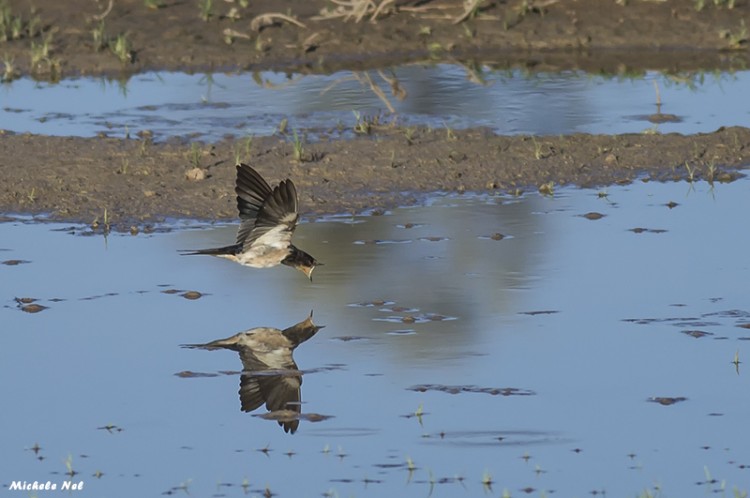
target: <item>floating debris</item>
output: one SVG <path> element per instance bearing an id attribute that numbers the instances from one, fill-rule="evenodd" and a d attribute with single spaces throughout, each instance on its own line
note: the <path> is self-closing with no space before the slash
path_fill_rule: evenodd
<path id="1" fill-rule="evenodd" d="M 638 227 L 630 229 L 627 230 L 637 234 L 646 233 L 652 233 L 656 234 L 665 233 L 668 231 L 664 229 L 653 229 Z"/>
<path id="2" fill-rule="evenodd" d="M 414 242 L 410 239 L 370 239 L 366 240 L 357 240 L 352 243 L 358 245 L 375 245 L 398 244 L 406 244 Z"/>
<path id="3" fill-rule="evenodd" d="M 707 332 L 699 330 L 683 330 L 682 333 L 690 336 L 694 338 L 700 338 L 713 335 L 712 333 Z"/>
<path id="4" fill-rule="evenodd" d="M 351 303 L 347 305 L 350 307 L 368 307 L 391 306 L 395 304 L 395 301 L 383 300 L 376 300 L 367 302 Z"/>
<path id="5" fill-rule="evenodd" d="M 668 406 L 681 402 L 688 400 L 684 397 L 650 397 L 647 401 L 660 404 L 664 406 Z"/>
<path id="6" fill-rule="evenodd" d="M 434 391 L 444 392 L 450 394 L 457 394 L 466 392 L 471 393 L 478 393 L 494 395 L 511 396 L 521 396 L 536 395 L 534 391 L 530 390 L 510 387 L 500 388 L 480 387 L 471 385 L 453 386 L 438 384 L 423 384 L 409 387 L 408 390 L 419 392 Z"/>
<path id="7" fill-rule="evenodd" d="M 540 310 L 536 311 L 533 311 L 519 312 L 519 314 L 527 315 L 531 316 L 542 315 L 555 314 L 561 312 L 558 310 Z"/>
<path id="8" fill-rule="evenodd" d="M 2 264 L 8 266 L 15 266 L 23 264 L 27 264 L 31 263 L 31 261 L 25 260 L 11 259 L 13 260 L 6 260 L 1 263 Z"/>
<path id="9" fill-rule="evenodd" d="M 450 238 L 449 237 L 431 236 L 425 236 L 427 237 L 421 237 L 417 240 L 424 241 L 434 242 L 450 240 Z"/>
<path id="10" fill-rule="evenodd" d="M 218 377 L 220 374 L 212 373 L 197 372 L 189 371 L 180 371 L 174 375 L 182 378 L 197 378 L 214 377 Z"/>
<path id="11" fill-rule="evenodd" d="M 606 215 L 596 212 L 589 212 L 581 216 L 589 220 L 598 220 L 606 216 Z"/>

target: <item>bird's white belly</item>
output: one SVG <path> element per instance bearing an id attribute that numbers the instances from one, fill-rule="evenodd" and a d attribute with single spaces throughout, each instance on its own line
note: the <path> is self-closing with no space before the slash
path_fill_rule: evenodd
<path id="1" fill-rule="evenodd" d="M 281 263 L 281 261 L 287 257 L 288 253 L 288 249 L 268 246 L 263 246 L 259 247 L 254 247 L 236 256 L 237 262 L 243 265 L 255 268 L 266 268 L 275 266 Z"/>

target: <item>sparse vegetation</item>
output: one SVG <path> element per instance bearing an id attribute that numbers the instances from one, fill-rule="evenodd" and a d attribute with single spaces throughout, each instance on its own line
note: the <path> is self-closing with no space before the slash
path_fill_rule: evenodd
<path id="1" fill-rule="evenodd" d="M 155 10 L 162 8 L 166 5 L 165 4 L 164 2 L 160 0 L 144 0 L 144 6 L 150 9 Z"/>
<path id="2" fill-rule="evenodd" d="M 294 159 L 299 162 L 303 162 L 304 154 L 304 145 L 303 141 L 299 136 L 295 128 L 293 131 L 293 142 Z"/>
<path id="3" fill-rule="evenodd" d="M 735 31 L 723 30 L 720 33 L 720 37 L 726 40 L 729 49 L 735 50 L 744 48 L 748 43 L 748 30 L 744 19 L 740 19 L 740 24 L 739 29 Z"/>
<path id="4" fill-rule="evenodd" d="M 6 54 L 3 60 L 3 67 L 4 67 L 2 75 L 0 77 L 0 82 L 5 83 L 10 82 L 19 77 L 19 73 L 17 71 L 15 67 L 15 58 L 10 57 Z"/>
<path id="5" fill-rule="evenodd" d="M 115 39 L 110 41 L 109 44 L 110 49 L 115 56 L 124 64 L 131 63 L 133 62 L 133 53 L 131 44 L 126 34 L 120 34 Z"/>
<path id="6" fill-rule="evenodd" d="M 93 42 L 94 51 L 99 52 L 103 50 L 108 46 L 109 42 L 106 33 L 104 20 L 100 20 L 91 31 Z"/>
<path id="7" fill-rule="evenodd" d="M 199 12 L 199 17 L 205 22 L 209 21 L 213 15 L 212 8 L 213 10 L 213 0 L 198 0 Z"/>
<path id="8" fill-rule="evenodd" d="M 0 0 L 0 42 L 10 41 L 25 38 L 31 38 L 40 34 L 40 20 L 33 8 L 31 11 L 30 16 L 27 20 L 22 16 L 13 13 L 10 6 L 6 0 Z"/>

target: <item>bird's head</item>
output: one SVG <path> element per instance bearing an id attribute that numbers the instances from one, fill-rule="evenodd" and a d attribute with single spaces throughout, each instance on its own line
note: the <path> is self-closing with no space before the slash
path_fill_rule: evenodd
<path id="1" fill-rule="evenodd" d="M 319 262 L 313 257 L 307 253 L 293 246 L 290 254 L 282 263 L 293 267 L 303 273 L 312 281 L 312 273 L 317 266 L 322 266 L 323 264 Z"/>

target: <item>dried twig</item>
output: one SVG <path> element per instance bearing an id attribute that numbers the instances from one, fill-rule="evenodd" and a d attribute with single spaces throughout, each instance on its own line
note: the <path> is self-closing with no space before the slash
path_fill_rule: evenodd
<path id="1" fill-rule="evenodd" d="M 254 31 L 258 32 L 265 27 L 275 24 L 278 20 L 289 22 L 287 23 L 293 24 L 301 28 L 305 29 L 306 25 L 287 15 L 280 13 L 266 13 L 258 16 L 253 19 L 250 24 L 250 29 Z"/>
<path id="2" fill-rule="evenodd" d="M 113 7 L 114 1 L 115 0 L 109 0 L 108 6 L 107 8 L 102 14 L 98 15 L 93 15 L 92 18 L 97 21 L 102 21 L 111 11 Z"/>

